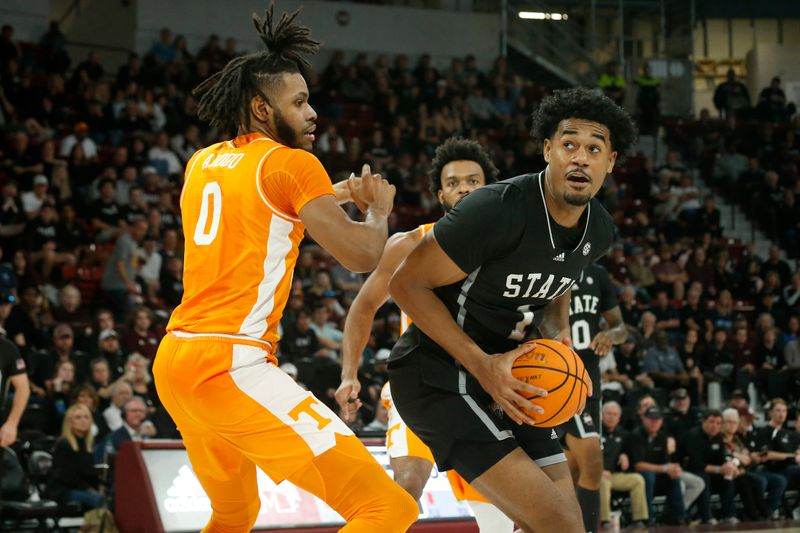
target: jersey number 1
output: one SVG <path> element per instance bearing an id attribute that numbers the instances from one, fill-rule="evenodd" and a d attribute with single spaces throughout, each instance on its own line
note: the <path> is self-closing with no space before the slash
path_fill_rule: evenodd
<path id="1" fill-rule="evenodd" d="M 217 182 L 208 182 L 203 189 L 202 194 L 200 214 L 196 226 L 193 239 L 196 245 L 202 246 L 211 244 L 216 237 L 218 231 L 221 218 L 222 198 L 221 188 Z M 210 205 L 213 202 L 210 227 L 208 223 Z"/>

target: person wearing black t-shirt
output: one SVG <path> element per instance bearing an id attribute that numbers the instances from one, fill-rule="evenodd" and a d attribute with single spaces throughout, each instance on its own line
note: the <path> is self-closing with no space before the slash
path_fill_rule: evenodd
<path id="1" fill-rule="evenodd" d="M 662 429 L 663 416 L 657 405 L 647 409 L 641 420 L 642 425 L 631 433 L 630 461 L 635 471 L 639 472 L 645 479 L 647 502 L 651 520 L 655 518 L 653 512 L 653 499 L 656 492 L 667 494 L 667 522 L 675 524 L 687 524 L 687 510 L 681 488 L 682 467 L 671 459 L 676 447 L 675 440 Z"/>
<path id="2" fill-rule="evenodd" d="M 705 523 L 714 523 L 711 512 L 710 497 L 712 492 L 719 494 L 722 506 L 722 517 L 724 521 L 735 524 L 739 521 L 735 516 L 735 506 L 734 501 L 735 493 L 734 478 L 739 474 L 738 467 L 728 453 L 721 434 L 722 416 L 720 411 L 712 409 L 704 412 L 702 426 L 695 428 L 688 432 L 683 441 L 684 458 L 688 470 L 704 478 L 706 482 L 706 487 L 698 500 L 698 506 L 701 517 Z"/>
<path id="3" fill-rule="evenodd" d="M 630 456 L 631 436 L 620 426 L 621 408 L 617 402 L 611 401 L 603 404 L 602 411 L 603 474 L 601 484 L 601 522 L 608 522 L 610 513 L 611 490 L 626 492 L 630 494 L 632 517 L 635 523 L 633 527 L 646 525 L 649 515 L 646 497 L 645 482 L 643 476 L 636 472 L 631 470 Z"/>
<path id="4" fill-rule="evenodd" d="M 516 177 L 475 190 L 440 220 L 394 274 L 389 293 L 414 322 L 393 348 L 389 368 L 393 398 L 400 414 L 412 430 L 430 447 L 440 470 L 454 469 L 524 530 L 583 531 L 569 471 L 554 429 L 532 427 L 534 422 L 522 409 L 541 412 L 528 398 L 546 392 L 512 377 L 511 367 L 515 359 L 533 347 L 519 344 L 538 337 L 555 338 L 570 346 L 569 309 L 570 288 L 582 271 L 610 248 L 614 238 L 613 220 L 594 197 L 614 165 L 618 153 L 623 153 L 635 137 L 635 128 L 627 114 L 606 97 L 586 89 L 569 89 L 544 99 L 533 117 L 533 132 L 543 141 L 546 170 Z"/>
<path id="5" fill-rule="evenodd" d="M 121 228 L 120 224 L 123 216 L 122 210 L 115 200 L 116 192 L 116 187 L 113 179 L 109 178 L 104 178 L 99 181 L 98 188 L 100 197 L 89 205 L 89 217 L 92 227 L 97 233 L 97 239 L 101 242 L 108 242 L 113 240 L 118 234 Z"/>
<path id="6" fill-rule="evenodd" d="M 762 459 L 763 468 L 772 473 L 779 474 L 786 478 L 789 489 L 800 488 L 800 451 L 796 437 L 788 430 L 783 427 L 787 418 L 788 410 L 786 401 L 780 398 L 774 398 L 769 405 L 769 424 L 755 432 L 755 445 L 754 450 L 764 452 Z"/>
<path id="7" fill-rule="evenodd" d="M 593 394 L 588 399 L 583 413 L 575 416 L 560 428 L 564 435 L 570 469 L 573 473 L 578 472 L 576 491 L 583 515 L 584 523 L 588 530 L 596 527 L 600 505 L 599 489 L 603 471 L 603 454 L 600 444 L 600 409 L 601 389 L 599 359 L 609 355 L 612 345 L 619 345 L 627 339 L 628 333 L 619 308 L 615 291 L 607 271 L 596 263 L 586 268 L 571 289 L 569 313 L 573 346 L 583 361 L 592 382 Z M 601 318 L 609 325 L 605 330 L 600 327 Z"/>

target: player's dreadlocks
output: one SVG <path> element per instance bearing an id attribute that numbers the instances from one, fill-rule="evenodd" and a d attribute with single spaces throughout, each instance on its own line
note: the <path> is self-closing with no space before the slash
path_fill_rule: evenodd
<path id="1" fill-rule="evenodd" d="M 249 131 L 251 121 L 250 104 L 252 97 L 256 95 L 270 103 L 264 88 L 273 86 L 284 73 L 302 73 L 302 69 L 310 65 L 306 56 L 313 55 L 319 49 L 319 42 L 310 38 L 310 29 L 294 22 L 301 9 L 291 14 L 285 13 L 275 22 L 273 1 L 266 10 L 263 20 L 253 13 L 253 23 L 267 49 L 238 57 L 230 61 L 221 71 L 206 79 L 193 90 L 193 94 L 198 97 L 198 116 L 212 125 L 226 131 L 235 133 L 239 127 Z"/>

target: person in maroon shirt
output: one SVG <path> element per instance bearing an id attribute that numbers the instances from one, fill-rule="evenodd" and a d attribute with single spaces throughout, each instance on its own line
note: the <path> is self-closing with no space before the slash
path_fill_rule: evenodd
<path id="1" fill-rule="evenodd" d="M 139 306 L 131 313 L 127 330 L 122 339 L 122 346 L 125 353 L 132 353 L 137 352 L 143 355 L 151 362 L 153 361 L 160 341 L 163 336 L 153 325 L 153 315 L 151 310 L 144 306 Z"/>

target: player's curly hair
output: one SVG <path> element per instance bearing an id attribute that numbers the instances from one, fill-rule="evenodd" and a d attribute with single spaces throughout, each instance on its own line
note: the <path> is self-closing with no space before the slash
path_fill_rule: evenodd
<path id="1" fill-rule="evenodd" d="M 581 119 L 603 124 L 609 129 L 611 146 L 620 155 L 624 155 L 631 146 L 635 143 L 638 133 L 636 125 L 628 113 L 609 98 L 600 92 L 585 88 L 570 88 L 572 89 L 557 90 L 551 95 L 544 98 L 538 108 L 533 114 L 531 135 L 541 142 L 555 134 L 561 121 L 570 118 Z"/>
<path id="2" fill-rule="evenodd" d="M 256 94 L 269 103 L 267 93 L 269 88 L 279 81 L 279 76 L 285 73 L 303 73 L 303 69 L 310 65 L 307 56 L 313 55 L 319 48 L 319 42 L 311 39 L 309 29 L 294 22 L 301 9 L 291 14 L 285 13 L 276 22 L 273 1 L 266 10 L 264 19 L 253 14 L 254 26 L 267 49 L 252 53 L 232 59 L 222 70 L 203 81 L 192 92 L 198 99 L 198 117 L 227 132 L 236 132 L 237 128 L 250 129 L 250 101 Z"/>
<path id="3" fill-rule="evenodd" d="M 451 137 L 437 148 L 428 174 L 429 182 L 429 189 L 435 196 L 441 188 L 441 174 L 445 166 L 451 162 L 462 160 L 474 161 L 482 168 L 486 184 L 495 182 L 499 172 L 486 151 L 478 142 L 460 137 Z"/>

